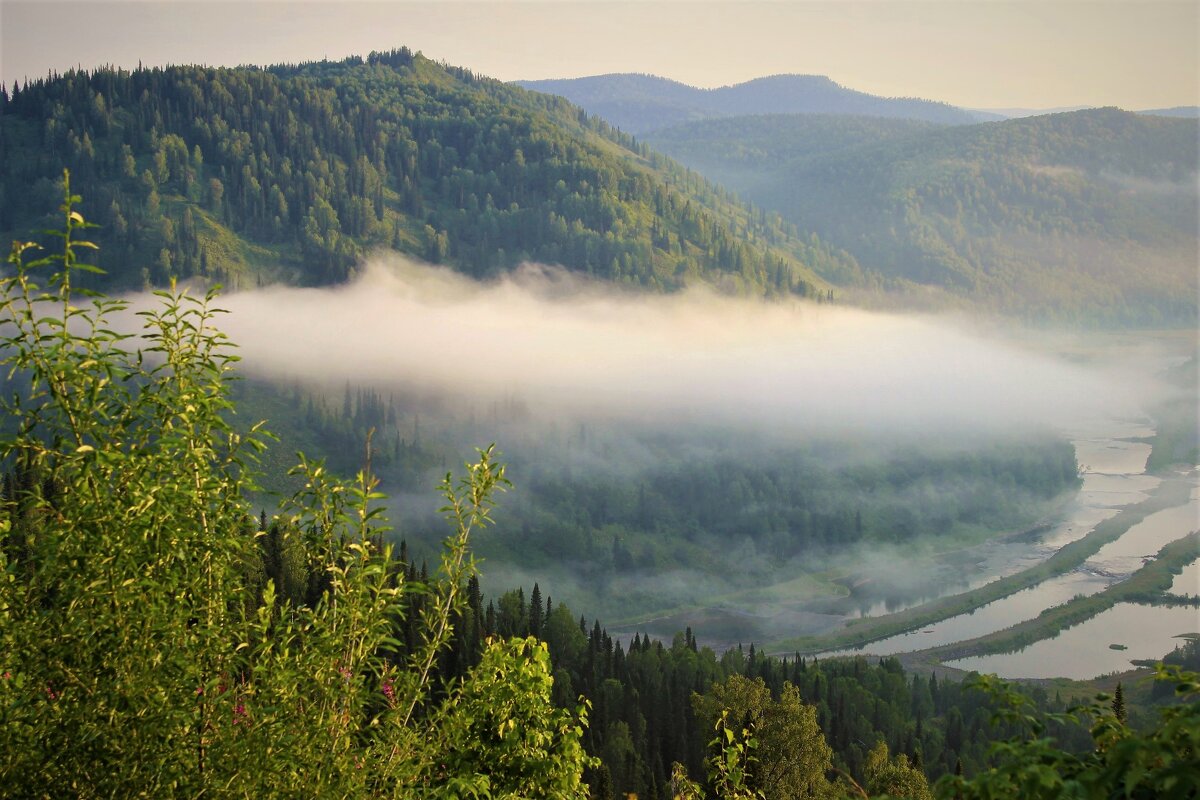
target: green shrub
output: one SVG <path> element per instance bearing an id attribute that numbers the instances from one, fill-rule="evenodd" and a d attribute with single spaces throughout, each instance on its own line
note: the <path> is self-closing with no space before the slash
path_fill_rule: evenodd
<path id="1" fill-rule="evenodd" d="M 490 447 L 456 484 L 448 474 L 442 487 L 452 531 L 446 542 L 439 579 L 424 586 L 408 583 L 382 536 L 386 529 L 369 469 L 350 482 L 337 481 L 319 464 L 299 459 L 305 487 L 279 510 L 278 530 L 298 539 L 320 591 L 306 602 L 290 600 L 264 574 L 260 531 L 244 495 L 253 484 L 254 458 L 270 437 L 257 426 L 241 437 L 229 423 L 228 382 L 237 357 L 216 327 L 215 289 L 199 298 L 171 287 L 141 317 L 141 334 L 118 333 L 113 320 L 129 310 L 121 301 L 72 290 L 72 276 L 92 269 L 75 254 L 95 246 L 76 237 L 88 228 L 67 183 L 58 251 L 30 261 L 39 246 L 17 241 L 0 284 L 0 350 L 12 392 L 1 402 L 14 428 L 0 439 L 0 458 L 8 471 L 0 514 L 0 784 L 10 796 L 361 796 L 582 797 L 584 707 L 573 713 L 553 709 L 545 646 L 531 641 L 490 642 L 479 667 L 454 686 L 435 687 L 434 667 L 464 602 L 462 587 L 475 568 L 468 549 L 471 531 L 488 524 L 493 494 L 507 483 Z M 405 608 L 420 608 L 418 645 L 405 650 L 392 638 Z"/>

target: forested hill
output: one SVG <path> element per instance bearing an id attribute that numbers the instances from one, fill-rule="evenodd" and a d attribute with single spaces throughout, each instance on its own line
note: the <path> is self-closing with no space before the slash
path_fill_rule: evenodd
<path id="1" fill-rule="evenodd" d="M 711 118 L 752 114 L 793 113 L 853 114 L 889 118 L 913 119 L 949 124 L 970 124 L 977 120 L 976 114 L 943 103 L 915 98 L 885 98 L 843 87 L 825 76 L 809 75 L 775 75 L 714 89 L 702 89 L 652 75 L 621 73 L 571 79 L 520 81 L 516 85 L 541 92 L 562 96 L 625 131 L 640 135 L 676 124 Z"/>
<path id="2" fill-rule="evenodd" d="M 854 269 L 852 260 L 812 239 L 798 240 L 775 218 L 752 211 L 699 178 L 562 100 L 520 89 L 401 50 L 340 61 L 258 68 L 217 69 L 194 66 L 68 73 L 0 91 L 0 234 L 19 235 L 44 225 L 37 215 L 59 204 L 62 168 L 70 168 L 74 187 L 87 199 L 87 217 L 98 224 L 99 260 L 113 286 L 163 285 L 170 277 L 206 276 L 236 287 L 266 280 L 329 284 L 347 279 L 358 259 L 372 247 L 391 248 L 477 276 L 493 274 L 530 259 L 608 279 L 666 291 L 696 280 L 751 294 L 807 293 L 825 288 L 821 277 Z"/>
<path id="3" fill-rule="evenodd" d="M 771 184 L 782 170 L 793 170 L 803 163 L 859 148 L 866 148 L 917 136 L 942 128 L 942 124 L 920 120 L 829 114 L 762 114 L 709 119 L 673 126 L 651 133 L 642 139 L 654 149 L 668 154 L 720 184 L 745 196 L 754 196 L 763 184 Z"/>
<path id="4" fill-rule="evenodd" d="M 1149 116 L 1105 108 L 967 126 L 927 126 L 842 117 L 746 117 L 680 126 L 650 137 L 650 144 L 719 180 L 753 201 L 848 251 L 891 287 L 933 287 L 986 307 L 1039 319 L 1140 325 L 1195 324 L 1196 314 L 1198 122 Z"/>

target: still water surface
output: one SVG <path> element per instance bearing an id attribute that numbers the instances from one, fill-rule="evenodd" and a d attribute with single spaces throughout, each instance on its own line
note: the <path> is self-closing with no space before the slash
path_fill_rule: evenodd
<path id="1" fill-rule="evenodd" d="M 1037 616 L 1044 610 L 1079 596 L 1092 595 L 1129 576 L 1166 544 L 1200 527 L 1200 482 L 1195 471 L 1188 478 L 1195 484 L 1189 503 L 1154 513 L 1100 550 L 1077 569 L 966 613 L 923 628 L 866 645 L 862 648 L 825 653 L 824 657 L 857 653 L 889 655 L 948 644 L 991 633 Z M 1143 473 L 1151 446 L 1135 440 L 1153 435 L 1153 430 L 1140 423 L 1109 420 L 1081 427 L 1072 433 L 1078 460 L 1084 472 L 1082 489 L 1059 523 L 1030 542 L 998 544 L 989 555 L 994 567 L 968 582 L 972 588 L 1044 561 L 1061 547 L 1086 535 L 1101 521 L 1115 515 L 1121 508 L 1144 500 L 1161 480 Z M 1126 633 L 1125 625 L 1138 626 L 1141 618 L 1129 611 L 1107 617 L 1117 637 L 1147 634 L 1161 650 L 1155 654 L 1097 660 L 1096 665 L 1119 662 L 1128 668 L 1128 658 L 1156 658 L 1171 650 L 1176 642 L 1169 638 L 1182 631 L 1167 633 L 1152 625 Z M 1085 672 L 1094 667 L 1060 638 L 1045 642 L 1041 651 L 1063 651 L 1062 661 L 1077 661 Z M 1169 609 L 1160 607 L 1152 610 L 1165 613 L 1156 619 L 1179 621 L 1185 611 L 1196 617 L 1196 609 Z M 1195 569 L 1176 580 L 1196 584 Z M 1005 656 L 989 656 L 990 663 L 1000 663 Z"/>
<path id="2" fill-rule="evenodd" d="M 1178 595 L 1193 596 L 1200 595 L 1200 558 L 1184 567 L 1183 571 L 1176 577 L 1170 589 L 1170 593 Z"/>
<path id="3" fill-rule="evenodd" d="M 946 664 L 962 669 L 997 674 L 1003 678 L 1048 678 L 1059 677 L 1086 679 L 1133 668 L 1132 659 L 1159 659 L 1183 641 L 1178 636 L 1200 632 L 1200 609 L 1193 607 L 1170 607 L 1120 603 L 1088 620 L 1064 631 L 1056 637 L 1035 643 L 1018 652 L 960 659 Z"/>

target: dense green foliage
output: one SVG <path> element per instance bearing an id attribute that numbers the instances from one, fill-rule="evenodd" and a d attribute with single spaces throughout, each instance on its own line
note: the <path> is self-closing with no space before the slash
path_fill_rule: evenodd
<path id="1" fill-rule="evenodd" d="M 862 115 L 883 118 L 921 120 L 947 124 L 967 124 L 976 121 L 971 113 L 943 103 L 913 98 L 884 98 L 846 88 L 823 76 L 809 75 L 775 75 L 714 89 L 701 89 L 657 76 L 625 73 L 556 80 L 519 81 L 524 88 L 562 96 L 625 131 L 641 136 L 677 124 L 713 118 L 769 113 Z"/>
<path id="2" fill-rule="evenodd" d="M 868 272 L 866 283 L 894 288 L 930 286 L 1018 315 L 1034 318 L 1125 324 L 1196 324 L 1197 121 L 1143 116 L 1112 109 L 1097 109 L 976 125 L 924 129 L 874 120 L 800 117 L 751 117 L 677 127 L 651 140 L 665 152 L 742 192 L 743 196 L 852 253 Z"/>
<path id="3" fill-rule="evenodd" d="M 901 769 L 900 757 L 932 779 L 953 773 L 959 763 L 970 776 L 990 766 L 989 746 L 1021 731 L 1018 725 L 992 722 L 1003 703 L 968 684 L 907 673 L 892 657 L 873 664 L 861 658 L 826 661 L 767 657 L 753 647 L 735 648 L 720 655 L 698 644 L 690 629 L 667 644 L 636 635 L 625 646 L 596 621 L 589 623 L 535 588 L 530 595 L 517 589 L 494 599 L 485 598 L 472 583 L 469 605 L 456 629 L 463 633 L 445 664 L 451 675 L 473 662 L 472 651 L 488 636 L 538 636 L 547 642 L 554 673 L 556 702 L 571 704 L 579 693 L 593 704 L 584 743 L 601 762 L 588 783 L 601 799 L 636 792 L 639 797 L 660 797 L 671 779 L 673 763 L 681 764 L 688 775 L 702 778 L 711 772 L 709 741 L 720 712 L 729 712 L 731 728 L 749 727 L 755 734 L 761 767 L 748 766 L 745 787 L 780 796 L 769 787 L 812 778 L 817 795 L 834 795 L 838 769 L 864 786 L 871 780 L 871 751 L 882 742 L 890 751 L 888 775 L 916 779 Z M 1087 746 L 1086 729 L 1063 722 L 1050 726 L 1061 746 L 1075 749 Z M 1068 703 L 1038 687 L 1023 693 L 1035 709 L 1063 713 Z"/>
<path id="4" fill-rule="evenodd" d="M 776 699 L 762 678 L 751 679 L 735 674 L 724 681 L 713 685 L 706 694 L 693 696 L 693 706 L 699 721 L 713 727 L 726 713 L 753 732 L 757 744 L 756 761 L 750 766 L 748 786 L 761 792 L 765 800 L 778 800 L 824 798 L 834 793 L 826 775 L 831 771 L 833 752 L 826 742 L 818 723 L 818 708 L 803 702 L 798 687 L 785 680 Z"/>
<path id="5" fill-rule="evenodd" d="M 237 286 L 270 279 L 330 284 L 346 280 L 366 249 L 388 247 L 482 277 L 529 259 L 559 265 L 605 279 L 665 290 L 703 280 L 730 290 L 757 294 L 808 293 L 824 286 L 817 272 L 832 272 L 851 260 L 813 241 L 793 239 L 777 219 L 753 213 L 711 186 L 563 101 L 445 67 L 403 49 L 368 57 L 272 68 L 213 69 L 200 67 L 72 72 L 0 93 L 0 160 L 5 178 L 0 199 L 0 230 L 16 231 L 29 224 L 29 209 L 50 207 L 64 163 L 97 209 L 103 265 L 117 285 L 164 285 L 170 277 L 205 276 Z"/>
<path id="6" fill-rule="evenodd" d="M 1002 718 L 1021 727 L 1023 734 L 995 748 L 995 765 L 970 779 L 948 778 L 940 785 L 943 795 L 967 800 L 1018 797 L 1034 800 L 1066 798 L 1142 798 L 1158 800 L 1193 800 L 1200 791 L 1200 687 L 1196 674 L 1159 666 L 1157 672 L 1161 687 L 1174 686 L 1177 702 L 1161 708 L 1156 725 L 1147 733 L 1137 734 L 1125 722 L 1119 684 L 1117 697 L 1101 696 L 1088 705 L 1049 719 L 1089 721 L 1094 746 L 1079 752 L 1064 751 L 1048 733 L 1046 717 L 1030 708 L 1028 701 L 1004 683 L 985 676 L 976 684 L 1003 703 Z"/>
<path id="7" fill-rule="evenodd" d="M 164 291 L 136 337 L 114 333 L 109 322 L 124 304 L 80 295 L 72 283 L 91 267 L 76 260 L 85 223 L 67 189 L 57 253 L 29 261 L 38 245 L 17 241 L 0 289 L 3 365 L 22 389 L 3 400 L 4 413 L 17 421 L 17 431 L 0 439 L 0 461 L 7 469 L 0 512 L 0 784 L 8 795 L 26 797 L 274 797 L 303 793 L 318 797 L 584 797 L 583 709 L 557 710 L 551 703 L 550 661 L 545 647 L 530 639 L 483 642 L 475 667 L 450 684 L 434 681 L 474 571 L 468 548 L 470 533 L 488 522 L 492 493 L 504 485 L 503 471 L 486 450 L 457 486 L 447 475 L 443 488 L 451 534 L 445 541 L 439 578 L 416 581 L 380 540 L 385 531 L 369 471 L 348 484 L 334 479 L 321 464 L 300 460 L 303 488 L 282 507 L 270 532 L 255 526 L 244 494 L 252 485 L 253 453 L 264 446 L 264 433 L 238 434 L 230 425 L 226 386 L 234 357 L 214 324 L 213 297 Z"/>
<path id="8" fill-rule="evenodd" d="M 998 707 L 984 693 L 967 691 L 959 683 L 906 674 L 895 659 L 822 662 L 764 657 L 751 645 L 748 652 L 739 647 L 721 655 L 698 644 L 689 628 L 669 645 L 636 635 L 625 645 L 599 624 L 574 615 L 566 605 L 544 596 L 536 584 L 528 597 L 522 588 L 488 599 L 474 576 L 465 585 L 466 605 L 451 619 L 455 638 L 437 662 L 440 680 L 452 682 L 478 667 L 488 640 L 534 636 L 546 643 L 554 682 L 552 698 L 565 708 L 574 708 L 581 694 L 593 708 L 583 743 L 600 760 L 588 778 L 594 797 L 609 798 L 636 791 L 641 797 L 660 797 L 677 763 L 696 777 L 711 772 L 711 750 L 704 747 L 716 719 L 723 711 L 754 730 L 761 766 L 743 765 L 742 786 L 776 796 L 803 774 L 813 779 L 817 796 L 835 796 L 833 769 L 876 787 L 948 774 L 960 762 L 972 773 L 988 765 L 988 744 L 1011 734 L 1016 729 L 989 724 Z M 285 597 L 302 595 L 315 576 L 302 558 L 279 553 L 280 525 L 275 521 L 261 536 L 267 573 Z M 404 648 L 418 641 L 422 598 L 409 596 L 396 635 Z M 400 551 L 407 583 L 425 583 L 425 568 L 416 569 L 403 544 Z M 866 752 L 873 741 L 896 752 L 883 769 Z M 1031 696 L 1038 708 L 1063 711 L 1063 701 L 1036 690 Z M 1084 730 L 1058 726 L 1063 742 L 1076 747 L 1085 742 Z M 795 731 L 803 732 L 804 747 L 793 742 Z"/>

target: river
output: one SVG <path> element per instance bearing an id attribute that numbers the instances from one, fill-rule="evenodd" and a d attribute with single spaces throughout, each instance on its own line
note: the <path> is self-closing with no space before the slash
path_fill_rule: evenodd
<path id="1" fill-rule="evenodd" d="M 1183 596 L 1200 596 L 1200 558 L 1185 566 L 1181 573 L 1177 575 L 1170 589 L 1171 594 Z"/>
<path id="2" fill-rule="evenodd" d="M 1084 536 L 1102 521 L 1116 515 L 1121 508 L 1144 500 L 1162 482 L 1159 478 L 1145 474 L 1145 465 L 1152 446 L 1139 440 L 1153 436 L 1154 430 L 1143 423 L 1117 420 L 1096 420 L 1079 426 L 1069 434 L 1076 449 L 1076 458 L 1083 471 L 1083 484 L 1075 498 L 1063 509 L 1057 522 L 1029 537 L 1002 538 L 973 548 L 970 569 L 955 576 L 940 575 L 920 592 L 903 598 L 895 597 L 867 602 L 856 599 L 857 588 L 839 604 L 850 618 L 879 616 L 917 606 L 939 597 L 971 590 L 1041 563 L 1063 546 Z M 905 646 L 888 652 L 901 652 L 917 648 Z M 1070 592 L 1059 603 L 1078 593 L 1092 592 Z M 1099 582 L 1097 592 L 1111 582 Z M 964 637 L 957 636 L 948 641 L 957 641 Z"/>
<path id="3" fill-rule="evenodd" d="M 1042 611 L 1081 595 L 1092 595 L 1129 576 L 1164 545 L 1200 527 L 1200 479 L 1194 470 L 1186 477 L 1193 486 L 1189 502 L 1151 514 L 1073 570 L 983 606 L 911 632 L 886 638 L 857 649 L 824 653 L 823 657 L 854 654 L 889 655 L 954 643 L 1001 630 L 1039 615 Z M 1123 421 L 1099 421 L 1070 432 L 1083 473 L 1083 486 L 1059 523 L 1029 541 L 999 544 L 988 553 L 992 567 L 963 585 L 968 589 L 1019 571 L 1048 558 L 1061 547 L 1086 535 L 1101 521 L 1146 498 L 1162 481 L 1144 472 L 1151 446 L 1140 441 L 1154 433 L 1142 423 Z M 1179 642 L 1171 637 L 1200 629 L 1200 613 L 1193 607 L 1170 608 L 1122 604 L 1095 618 L 1099 623 L 1087 622 L 1017 653 L 954 661 L 951 666 L 997 672 L 1006 677 L 1086 677 L 1130 667 L 1129 659 L 1161 657 Z M 1186 585 L 1195 586 L 1197 570 L 1195 563 L 1176 582 L 1187 594 Z M 1109 649 L 1109 644 L 1126 645 L 1129 650 Z M 1082 648 L 1081 641 L 1091 642 L 1097 646 Z"/>
<path id="4" fill-rule="evenodd" d="M 1196 632 L 1200 626 L 1200 610 L 1190 606 L 1168 607 L 1129 603 L 1119 603 L 1086 621 L 1063 631 L 1058 636 L 1037 642 L 1017 652 L 960 659 L 947 664 L 957 668 L 997 674 L 1003 678 L 1050 678 L 1059 677 L 1085 679 L 1130 669 L 1134 659 L 1157 660 L 1182 642 L 1181 635 Z"/>

